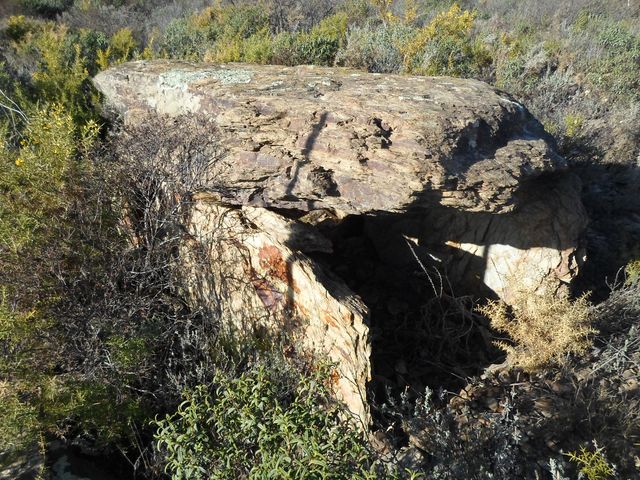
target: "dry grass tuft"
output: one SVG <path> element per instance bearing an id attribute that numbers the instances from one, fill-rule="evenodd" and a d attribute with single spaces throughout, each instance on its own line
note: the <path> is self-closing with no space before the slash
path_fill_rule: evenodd
<path id="1" fill-rule="evenodd" d="M 516 296 L 511 306 L 499 301 L 492 301 L 479 310 L 489 318 L 494 329 L 510 336 L 514 344 L 503 341 L 495 342 L 497 346 L 507 353 L 507 361 L 509 365 L 519 367 L 527 371 L 536 371 L 549 364 L 559 360 L 568 353 L 579 354 L 584 353 L 591 345 L 591 335 L 597 332 L 592 326 L 593 320 L 588 300 L 585 296 L 572 300 L 566 296 L 554 294 L 550 288 L 544 293 L 522 292 Z"/>

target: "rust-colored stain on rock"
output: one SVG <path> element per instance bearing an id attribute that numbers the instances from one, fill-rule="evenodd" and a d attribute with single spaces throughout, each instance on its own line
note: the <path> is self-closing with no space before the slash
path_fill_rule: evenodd
<path id="1" fill-rule="evenodd" d="M 263 245 L 259 251 L 258 256 L 260 267 L 265 270 L 265 274 L 278 279 L 287 284 L 290 284 L 289 268 L 286 261 L 283 259 L 281 251 L 276 247 L 272 245 Z"/>

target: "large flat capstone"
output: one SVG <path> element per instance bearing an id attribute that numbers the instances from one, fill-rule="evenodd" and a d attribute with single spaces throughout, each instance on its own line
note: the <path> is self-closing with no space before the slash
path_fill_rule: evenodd
<path id="1" fill-rule="evenodd" d="M 511 212 L 518 204 L 517 189 L 523 182 L 564 167 L 564 161 L 556 152 L 539 122 L 511 97 L 477 80 L 371 74 L 336 68 L 190 64 L 185 62 L 141 61 L 117 66 L 97 75 L 93 83 L 105 96 L 108 107 L 123 116 L 128 123 L 141 122 L 149 113 L 175 115 L 206 114 L 217 126 L 220 143 L 227 149 L 227 161 L 233 166 L 220 181 L 226 186 L 225 201 L 236 204 L 309 210 L 330 209 L 340 215 L 393 212 L 437 204 L 479 212 Z"/>

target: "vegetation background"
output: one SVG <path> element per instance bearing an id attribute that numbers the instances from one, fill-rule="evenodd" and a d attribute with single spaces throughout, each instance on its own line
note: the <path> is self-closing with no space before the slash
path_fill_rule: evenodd
<path id="1" fill-rule="evenodd" d="M 269 0 L 214 2 L 206 0 L 10 0 L 0 3 L 0 411 L 0 462 L 8 465 L 40 450 L 46 459 L 49 440 L 60 437 L 116 461 L 128 476 L 187 478 L 577 478 L 639 478 L 640 411 L 637 378 L 640 368 L 639 301 L 640 207 L 640 3 L 636 1 L 556 0 Z M 579 287 L 593 289 L 592 304 L 584 297 L 548 303 L 533 313 L 526 303 L 509 311 L 504 305 L 489 305 L 482 311 L 508 339 L 500 344 L 528 387 L 547 394 L 550 381 L 566 384 L 563 427 L 526 415 L 527 394 L 503 391 L 498 412 L 481 411 L 466 426 L 458 420 L 472 407 L 454 407 L 447 392 L 393 392 L 377 406 L 378 438 L 366 438 L 331 399 L 325 366 L 291 365 L 276 339 L 239 344 L 220 332 L 224 314 L 186 305 L 173 274 L 179 205 L 167 204 L 158 186 L 163 182 L 162 146 L 184 142 L 183 132 L 166 131 L 161 141 L 139 147 L 136 164 L 122 164 L 121 153 L 136 148 L 98 115 L 99 99 L 89 79 L 101 70 L 130 59 L 176 58 L 194 61 L 334 65 L 392 74 L 447 75 L 482 79 L 522 100 L 556 138 L 560 150 L 584 182 L 584 201 L 593 221 L 588 232 L 591 263 Z M 194 130 L 191 144 L 204 151 L 214 142 L 203 128 Z M 561 430 L 559 446 L 524 448 L 544 444 L 548 429 Z M 612 292 L 604 282 L 627 264 L 626 274 Z M 407 446 L 420 444 L 421 460 L 413 462 Z M 136 230 L 127 223 L 132 214 L 146 220 Z M 491 380 L 470 379 L 480 392 Z M 198 156 L 183 152 L 185 163 Z"/>

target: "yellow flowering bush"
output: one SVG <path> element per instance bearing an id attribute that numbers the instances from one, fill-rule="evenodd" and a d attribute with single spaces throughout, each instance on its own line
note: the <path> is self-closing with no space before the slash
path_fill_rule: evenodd
<path id="1" fill-rule="evenodd" d="M 66 201 L 64 193 L 65 186 L 78 154 L 87 152 L 97 137 L 100 126 L 93 120 L 77 128 L 72 115 L 66 111 L 60 103 L 33 109 L 30 113 L 30 120 L 25 129 L 17 150 L 11 150 L 3 143 L 4 147 L 0 149 L 0 158 L 5 174 L 0 177 L 0 243 L 5 251 L 18 254 L 28 246 L 33 249 L 37 244 L 46 244 L 49 240 L 42 232 L 56 215 L 63 209 Z"/>
<path id="2" fill-rule="evenodd" d="M 437 15 L 432 21 L 419 31 L 415 37 L 402 49 L 405 70 L 410 73 L 432 75 L 470 76 L 491 63 L 491 59 L 487 48 L 480 42 L 474 40 L 471 36 L 476 13 L 462 9 L 455 3 L 450 9 Z"/>
<path id="3" fill-rule="evenodd" d="M 97 56 L 96 62 L 101 70 L 107 69 L 109 66 L 125 62 L 133 58 L 138 49 L 138 44 L 133 36 L 133 32 L 128 28 L 123 28 L 114 33 L 109 42 L 109 46 L 105 49 L 98 49 Z"/>
<path id="4" fill-rule="evenodd" d="M 7 22 L 6 33 L 10 39 L 17 42 L 22 40 L 28 33 L 36 29 L 36 23 L 23 15 L 16 15 L 8 18 Z"/>
<path id="5" fill-rule="evenodd" d="M 45 104 L 41 106 L 30 105 L 23 111 L 27 120 L 20 130 L 4 128 L 0 132 L 4 134 L 0 142 L 0 166 L 3 172 L 0 176 L 0 270 L 3 274 L 0 284 L 0 441 L 5 452 L 20 451 L 33 445 L 42 434 L 57 429 L 61 421 L 87 407 L 80 395 L 85 387 L 72 376 L 55 372 L 60 358 L 58 353 L 61 343 L 55 339 L 59 328 L 49 309 L 57 300 L 51 271 L 64 256 L 67 239 L 64 234 L 69 223 L 64 213 L 73 200 L 69 192 L 80 167 L 80 156 L 90 149 L 99 131 L 99 126 L 94 120 L 78 125 L 69 111 L 61 103 Z M 15 145 L 11 139 L 13 135 L 21 139 Z M 100 401 L 105 404 L 112 403 L 107 396 Z M 97 398 L 90 398 L 91 405 L 97 405 Z"/>
<path id="6" fill-rule="evenodd" d="M 369 0 L 373 7 L 378 11 L 379 15 L 383 22 L 394 21 L 395 18 L 391 9 L 393 4 L 393 0 Z"/>
<path id="7" fill-rule="evenodd" d="M 38 101 L 61 104 L 73 117 L 77 123 L 83 123 L 96 116 L 91 106 L 96 101 L 97 95 L 93 91 L 89 81 L 89 74 L 85 65 L 85 61 L 81 54 L 80 45 L 76 44 L 72 45 L 73 51 L 72 60 L 70 61 L 67 41 L 68 29 L 65 25 L 48 25 L 23 48 L 34 47 L 40 56 L 40 66 L 32 76 L 33 87 L 38 93 Z"/>

